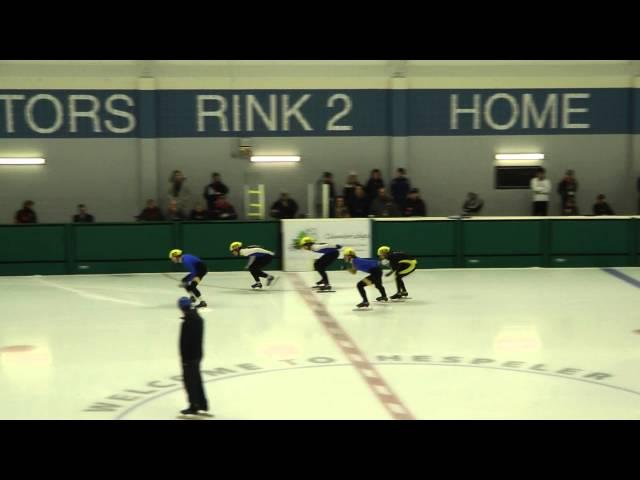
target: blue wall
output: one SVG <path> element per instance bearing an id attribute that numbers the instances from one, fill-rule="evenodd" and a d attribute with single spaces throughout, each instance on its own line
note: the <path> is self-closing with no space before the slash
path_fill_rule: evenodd
<path id="1" fill-rule="evenodd" d="M 640 133 L 640 95 L 632 88 L 602 88 L 598 89 L 523 89 L 341 90 L 168 90 L 148 91 L 124 90 L 0 90 L 0 138 L 129 138 L 254 137 L 318 137 L 495 135 L 618 134 Z"/>

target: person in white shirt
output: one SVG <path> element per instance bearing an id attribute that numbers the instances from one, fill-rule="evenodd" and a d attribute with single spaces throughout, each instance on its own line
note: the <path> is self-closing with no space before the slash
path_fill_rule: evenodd
<path id="1" fill-rule="evenodd" d="M 255 282 L 251 287 L 253 289 L 260 289 L 263 287 L 260 278 L 267 278 L 267 286 L 272 286 L 278 278 L 268 274 L 262 270 L 265 266 L 271 262 L 275 254 L 274 252 L 267 250 L 257 245 L 250 245 L 243 248 L 243 244 L 239 241 L 235 241 L 230 244 L 230 252 L 235 256 L 249 257 L 249 262 L 245 268 L 249 270 Z"/>
<path id="2" fill-rule="evenodd" d="M 533 178 L 530 183 L 530 187 L 533 193 L 533 216 L 546 216 L 548 210 L 549 194 L 551 190 L 551 181 L 545 177 L 546 170 L 542 167 L 539 167 L 537 171 L 537 176 Z"/>

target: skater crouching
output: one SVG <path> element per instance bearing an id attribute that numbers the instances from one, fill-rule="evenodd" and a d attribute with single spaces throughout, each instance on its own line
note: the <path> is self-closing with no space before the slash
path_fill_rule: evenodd
<path id="1" fill-rule="evenodd" d="M 322 291 L 331 291 L 331 286 L 326 271 L 327 267 L 333 263 L 339 256 L 342 246 L 337 244 L 317 243 L 315 241 L 312 237 L 305 237 L 300 240 L 299 246 L 303 249 L 322 254 L 321 257 L 314 261 L 314 268 L 321 276 L 321 280 L 317 282 L 315 288 Z"/>
<path id="2" fill-rule="evenodd" d="M 253 289 L 262 288 L 263 286 L 260 280 L 262 278 L 267 278 L 267 286 L 274 284 L 277 278 L 264 272 L 262 269 L 271 262 L 275 253 L 256 245 L 252 245 L 243 248 L 242 243 L 237 241 L 235 241 L 230 244 L 230 251 L 235 256 L 240 256 L 249 257 L 248 265 L 244 268 L 248 268 L 255 282 L 251 287 Z"/>
<path id="3" fill-rule="evenodd" d="M 349 271 L 354 274 L 358 271 L 370 274 L 356 284 L 357 288 L 361 296 L 363 301 L 356 306 L 359 308 L 367 308 L 369 304 L 366 293 L 365 287 L 373 284 L 382 295 L 375 300 L 379 301 L 388 301 L 384 287 L 382 284 L 382 270 L 377 260 L 373 259 L 357 257 L 355 251 L 351 248 L 345 248 L 343 252 L 345 261 L 351 265 Z"/>
<path id="4" fill-rule="evenodd" d="M 394 300 L 409 296 L 402 279 L 412 273 L 417 268 L 417 260 L 412 256 L 402 252 L 391 251 L 391 248 L 387 246 L 382 246 L 376 250 L 383 266 L 388 266 L 392 270 L 384 276 L 389 276 L 395 273 L 395 281 L 397 289 L 397 293 L 389 297 Z"/>
<path id="5" fill-rule="evenodd" d="M 191 302 L 195 304 L 196 308 L 206 307 L 207 303 L 203 299 L 197 286 L 207 274 L 207 269 L 206 265 L 200 258 L 190 254 L 184 254 L 182 250 L 178 249 L 174 249 L 169 252 L 169 259 L 174 263 L 181 263 L 186 266 L 190 273 L 181 280 L 180 287 L 184 288 L 190 296 Z"/>

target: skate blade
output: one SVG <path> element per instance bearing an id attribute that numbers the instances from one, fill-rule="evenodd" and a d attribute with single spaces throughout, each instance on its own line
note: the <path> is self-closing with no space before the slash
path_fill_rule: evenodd
<path id="1" fill-rule="evenodd" d="M 334 293 L 337 291 L 333 290 L 316 290 L 316 293 Z"/>
<path id="2" fill-rule="evenodd" d="M 371 307 L 367 307 L 357 308 L 357 307 L 351 310 L 355 312 L 366 311 L 370 311 L 374 309 Z"/>
<path id="3" fill-rule="evenodd" d="M 175 417 L 178 419 L 185 420 L 206 420 L 210 418 L 214 418 L 214 416 L 209 414 L 203 415 L 205 414 L 191 415 L 185 415 L 181 414 Z"/>
<path id="4" fill-rule="evenodd" d="M 280 277 L 274 277 L 274 278 L 270 285 L 268 285 L 268 287 L 272 287 L 278 282 L 279 278 Z"/>

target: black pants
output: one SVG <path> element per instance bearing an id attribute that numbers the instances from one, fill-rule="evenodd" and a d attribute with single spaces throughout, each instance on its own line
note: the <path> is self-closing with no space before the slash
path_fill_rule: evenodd
<path id="1" fill-rule="evenodd" d="M 536 201 L 534 202 L 533 203 L 533 216 L 545 216 L 547 215 L 548 203 L 547 201 Z"/>
<path id="2" fill-rule="evenodd" d="M 316 271 L 318 271 L 322 278 L 322 283 L 328 286 L 329 282 L 328 277 L 326 273 L 326 268 L 332 263 L 340 256 L 338 250 L 333 252 L 325 254 L 314 262 L 314 267 Z"/>
<path id="3" fill-rule="evenodd" d="M 395 275 L 395 279 L 398 292 L 406 292 L 406 288 L 402 279 L 412 273 L 416 269 L 417 263 L 416 261 L 408 261 L 400 261 L 400 266 L 397 271 Z"/>
<path id="4" fill-rule="evenodd" d="M 249 268 L 249 270 L 255 281 L 258 282 L 260 281 L 260 278 L 267 278 L 268 276 L 262 269 L 271 262 L 273 257 L 270 255 L 263 255 L 265 256 L 255 257 L 255 259 Z"/>
<path id="5" fill-rule="evenodd" d="M 208 271 L 206 265 L 202 262 L 196 264 L 196 277 L 200 279 L 200 282 L 205 277 Z M 193 281 L 184 289 L 190 294 L 192 294 L 199 298 L 201 297 L 201 293 L 197 287 L 197 282 Z M 182 278 L 182 282 L 186 282 L 190 274 Z"/>
<path id="6" fill-rule="evenodd" d="M 204 390 L 200 370 L 200 365 L 201 359 L 195 359 L 187 360 L 183 359 L 182 368 L 183 366 L 183 381 L 187 394 L 190 407 L 200 410 L 208 410 L 208 402 Z"/>
<path id="7" fill-rule="evenodd" d="M 376 267 L 369 271 L 369 275 L 359 282 L 358 281 L 357 287 L 359 292 L 361 296 L 364 301 L 368 301 L 365 289 L 364 287 L 372 284 L 378 289 L 382 296 L 386 297 L 386 292 L 382 284 L 382 271 L 380 267 Z"/>

